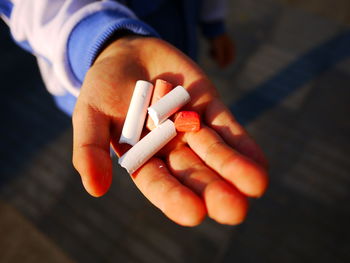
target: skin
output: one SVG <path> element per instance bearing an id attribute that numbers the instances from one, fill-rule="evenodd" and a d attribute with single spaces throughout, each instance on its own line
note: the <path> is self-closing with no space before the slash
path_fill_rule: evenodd
<path id="1" fill-rule="evenodd" d="M 93 196 L 103 196 L 108 190 L 112 181 L 112 162 L 109 151 L 111 145 L 119 156 L 127 150 L 129 146 L 117 144 L 132 94 L 135 82 L 140 79 L 154 81 L 159 78 L 176 85 L 183 85 L 191 94 L 191 101 L 183 110 L 196 110 L 202 118 L 203 127 L 197 132 L 180 133 L 155 156 L 131 176 L 136 185 L 144 195 L 170 219 L 183 226 L 196 226 L 207 216 L 220 223 L 232 225 L 241 223 L 245 218 L 248 207 L 247 197 L 259 197 L 264 193 L 268 183 L 266 159 L 258 146 L 238 123 L 219 99 L 216 89 L 207 77 L 197 65 L 177 49 L 162 40 L 148 37 L 125 36 L 108 45 L 100 54 L 87 74 L 77 101 L 73 117 L 74 138 L 73 155 L 73 164 L 81 176 L 84 187 Z"/>

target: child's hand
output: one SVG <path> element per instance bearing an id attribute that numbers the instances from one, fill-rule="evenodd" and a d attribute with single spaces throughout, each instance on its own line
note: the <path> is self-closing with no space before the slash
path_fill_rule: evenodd
<path id="1" fill-rule="evenodd" d="M 80 174 L 85 188 L 92 196 L 100 196 L 106 193 L 112 181 L 112 162 L 110 156 L 110 143 L 119 155 L 126 150 L 125 145 L 117 144 L 136 81 L 141 79 L 153 82 L 159 77 L 176 85 L 183 85 L 191 94 L 191 102 L 185 108 L 199 112 L 204 124 L 200 131 L 191 133 L 181 133 L 156 156 L 152 158 L 131 177 L 144 195 L 167 216 L 178 224 L 192 226 L 199 224 L 206 215 L 221 223 L 230 224 L 237 224 L 243 221 L 247 212 L 248 204 L 247 197 L 259 197 L 264 193 L 268 182 L 265 159 L 260 149 L 241 126 L 237 123 L 229 111 L 217 97 L 216 89 L 196 64 L 172 46 L 159 39 L 128 36 L 115 41 L 102 51 L 87 74 L 76 105 L 73 117 L 74 137 L 73 162 Z"/>
<path id="2" fill-rule="evenodd" d="M 233 42 L 227 34 L 223 34 L 209 40 L 210 48 L 210 53 L 212 57 L 219 66 L 219 67 L 223 68 L 227 67 L 231 62 L 232 64 L 235 55 L 235 51 Z"/>

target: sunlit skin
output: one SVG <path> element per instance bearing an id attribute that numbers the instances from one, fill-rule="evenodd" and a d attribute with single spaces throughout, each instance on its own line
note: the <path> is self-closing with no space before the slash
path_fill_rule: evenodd
<path id="1" fill-rule="evenodd" d="M 103 196 L 108 190 L 112 181 L 112 161 L 110 155 L 110 144 L 119 156 L 127 150 L 128 146 L 117 144 L 136 81 L 141 79 L 153 82 L 157 79 L 163 79 L 175 85 L 181 85 L 187 89 L 191 96 L 191 102 L 182 109 L 198 111 L 202 119 L 202 126 L 198 132 L 180 133 L 155 156 L 131 176 L 136 185 L 144 195 L 169 218 L 180 225 L 189 226 L 196 226 L 207 216 L 220 223 L 232 225 L 241 223 L 247 214 L 248 204 L 247 197 L 260 197 L 265 191 L 268 183 L 267 170 L 267 163 L 262 151 L 219 99 L 218 94 L 212 83 L 198 66 L 181 52 L 169 44 L 159 39 L 149 37 L 125 36 L 108 45 L 99 55 L 87 74 L 77 101 L 73 117 L 74 138 L 73 163 L 81 176 L 84 187 L 93 196 Z"/>

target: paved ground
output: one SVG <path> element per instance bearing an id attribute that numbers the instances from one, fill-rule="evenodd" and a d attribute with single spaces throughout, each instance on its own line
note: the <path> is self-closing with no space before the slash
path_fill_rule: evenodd
<path id="1" fill-rule="evenodd" d="M 204 55 L 204 44 L 200 63 L 218 86 L 225 102 L 265 149 L 271 163 L 271 185 L 265 197 L 253 202 L 247 221 L 239 227 L 221 226 L 208 219 L 201 226 L 189 229 L 177 226 L 166 219 L 141 196 L 125 173 L 116 166 L 115 170 L 120 176 L 116 177 L 110 193 L 97 200 L 84 193 L 78 176 L 71 165 L 71 132 L 70 120 L 56 109 L 52 100 L 43 87 L 32 57 L 15 47 L 9 38 L 5 38 L 6 28 L 0 27 L 1 42 L 0 82 L 3 88 L 0 116 L 1 123 L 0 158 L 0 262 L 208 262 L 218 263 L 239 262 L 350 262 L 350 208 L 350 121 L 350 93 L 348 88 L 350 81 L 350 13 L 348 1 L 325 1 L 259 0 L 236 0 L 231 6 L 228 21 L 232 36 L 236 39 L 238 54 L 235 65 L 225 71 L 217 70 Z"/>

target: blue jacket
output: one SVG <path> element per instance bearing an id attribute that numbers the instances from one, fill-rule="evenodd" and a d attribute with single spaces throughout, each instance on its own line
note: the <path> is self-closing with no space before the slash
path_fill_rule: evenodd
<path id="1" fill-rule="evenodd" d="M 174 45 L 194 59 L 196 59 L 197 45 L 197 30 L 199 26 L 206 37 L 213 37 L 224 32 L 223 18 L 225 9 L 224 0 L 129 0 L 119 1 L 105 0 L 101 1 L 91 0 L 37 0 L 33 1 L 23 0 L 0 0 L 0 14 L 3 19 L 10 27 L 14 40 L 22 47 L 35 55 L 44 81 L 49 92 L 53 95 L 58 106 L 67 113 L 72 114 L 79 91 L 87 71 L 92 64 L 96 56 L 109 38 L 120 30 L 127 30 L 136 34 L 160 37 Z"/>

